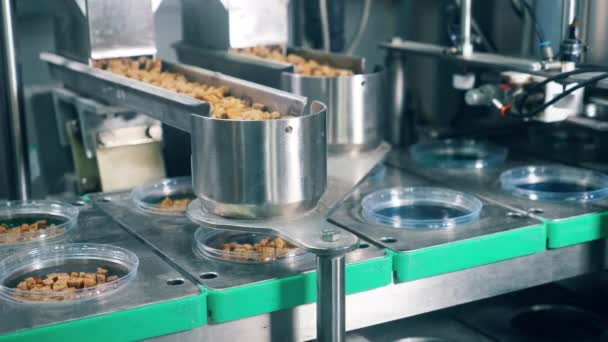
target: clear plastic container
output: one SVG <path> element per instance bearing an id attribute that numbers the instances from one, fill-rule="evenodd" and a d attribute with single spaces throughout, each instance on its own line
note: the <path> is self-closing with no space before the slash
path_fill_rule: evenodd
<path id="1" fill-rule="evenodd" d="M 146 212 L 165 215 L 184 215 L 189 203 L 196 198 L 192 189 L 192 181 L 191 177 L 177 177 L 163 180 L 159 182 L 151 184 L 147 184 L 136 188 L 132 191 L 131 197 L 138 208 Z M 172 205 L 165 206 L 161 203 L 167 199 L 179 202 Z"/>
<path id="2" fill-rule="evenodd" d="M 602 199 L 608 197 L 608 176 L 598 172 L 577 168 L 562 166 L 525 166 L 511 169 L 506 171 L 501 174 L 500 179 L 501 185 L 504 190 L 516 196 L 534 200 L 559 201 L 586 201 Z"/>
<path id="3" fill-rule="evenodd" d="M 58 201 L 40 200 L 33 200 L 29 201 L 10 201 L 0 202 L 0 225 L 4 225 L 0 230 L 0 248 L 4 249 L 9 248 L 18 248 L 35 244 L 44 244 L 58 241 L 63 239 L 68 231 L 74 228 L 76 224 L 79 212 L 79 208 L 70 204 Z M 32 225 L 39 221 L 44 221 L 44 226 L 35 231 L 20 231 L 11 228 L 19 227 L 24 224 Z"/>
<path id="4" fill-rule="evenodd" d="M 136 277 L 139 261 L 138 257 L 133 253 L 125 249 L 109 245 L 77 243 L 78 244 L 62 244 L 45 246 L 12 255 L 0 261 L 0 297 L 12 302 L 23 303 L 50 303 L 82 301 L 94 299 L 108 295 L 121 289 Z M 29 277 L 39 277 L 44 279 L 47 274 L 76 272 L 95 273 L 98 267 L 108 270 L 107 276 L 113 275 L 118 276 L 118 279 L 91 287 L 53 292 L 44 292 L 16 289 L 19 283 Z"/>
<path id="5" fill-rule="evenodd" d="M 413 160 L 422 165 L 445 168 L 472 169 L 477 169 L 495 166 L 502 164 L 506 159 L 508 153 L 507 149 L 493 144 L 472 140 L 455 140 L 450 139 L 446 140 L 436 141 L 415 144 L 409 149 Z"/>
<path id="6" fill-rule="evenodd" d="M 295 246 L 286 240 L 280 239 L 281 243 L 285 243 L 292 248 L 289 248 L 277 251 L 272 247 L 255 250 L 255 244 L 264 244 L 263 240 L 277 243 L 277 237 L 266 234 L 257 234 L 205 228 L 201 227 L 195 232 L 194 239 L 195 239 L 194 250 L 197 255 L 233 262 L 250 263 L 265 263 L 277 261 L 287 261 L 308 254 L 305 250 Z M 225 249 L 223 248 L 231 244 L 237 244 L 244 250 Z M 245 251 L 246 246 L 251 247 Z"/>
<path id="7" fill-rule="evenodd" d="M 362 201 L 362 215 L 368 222 L 385 225 L 397 228 L 430 229 L 448 228 L 469 223 L 478 219 L 483 206 L 481 201 L 472 195 L 443 188 L 427 187 L 397 187 L 377 191 L 365 196 Z"/>

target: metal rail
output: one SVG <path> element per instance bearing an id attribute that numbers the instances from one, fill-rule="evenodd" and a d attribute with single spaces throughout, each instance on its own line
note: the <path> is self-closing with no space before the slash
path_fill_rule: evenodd
<path id="1" fill-rule="evenodd" d="M 10 123 L 10 130 L 13 153 L 13 171 L 17 186 L 17 198 L 24 200 L 29 198 L 29 186 L 27 166 L 27 151 L 25 139 L 26 139 L 22 117 L 22 111 L 19 97 L 21 88 L 18 68 L 17 63 L 15 37 L 13 17 L 14 13 L 14 5 L 12 0 L 2 0 L 1 6 L 2 24 L 2 49 L 6 65 L 7 97 L 9 107 Z"/>

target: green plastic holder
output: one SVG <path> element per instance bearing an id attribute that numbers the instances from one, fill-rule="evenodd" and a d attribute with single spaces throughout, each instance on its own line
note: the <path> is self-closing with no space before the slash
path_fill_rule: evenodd
<path id="1" fill-rule="evenodd" d="M 473 238 L 405 252 L 389 250 L 388 252 L 393 256 L 393 265 L 395 273 L 396 282 L 410 281 L 461 270 L 536 253 L 546 250 L 546 228 L 542 224 L 533 226 L 496 233 Z"/>
<path id="2" fill-rule="evenodd" d="M 220 323 L 272 312 L 314 302 L 316 301 L 316 271 L 302 274 L 223 290 L 216 290 L 208 289 L 208 306 L 210 318 L 213 323 Z M 392 259 L 390 255 L 346 265 L 345 289 L 347 294 L 351 294 L 385 286 L 392 283 Z"/>
<path id="3" fill-rule="evenodd" d="M 597 213 L 589 214 L 567 219 L 554 221 L 550 220 L 544 220 L 547 231 L 548 241 L 548 248 L 553 249 L 560 248 L 576 244 L 602 239 L 608 237 L 608 211 L 601 213 Z"/>
<path id="4" fill-rule="evenodd" d="M 99 342 L 136 341 L 186 331 L 206 325 L 207 321 L 207 290 L 201 287 L 201 294 L 174 300 L 132 308 L 114 312 L 61 323 L 47 325 L 0 335 L 0 342 L 7 342 L 42 341 L 49 342 L 80 342 L 84 340 L 88 342 Z"/>

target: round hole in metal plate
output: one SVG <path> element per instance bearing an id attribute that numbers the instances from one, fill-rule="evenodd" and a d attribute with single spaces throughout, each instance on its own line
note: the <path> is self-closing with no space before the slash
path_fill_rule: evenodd
<path id="1" fill-rule="evenodd" d="M 406 337 L 408 338 L 403 338 L 393 341 L 396 342 L 451 342 L 454 340 L 447 340 L 442 338 L 430 337 Z"/>
<path id="2" fill-rule="evenodd" d="M 387 243 L 393 243 L 397 242 L 397 239 L 393 237 L 384 237 L 380 239 L 382 242 Z"/>
<path id="3" fill-rule="evenodd" d="M 177 285 L 181 285 L 185 283 L 184 279 L 178 278 L 173 278 L 175 279 L 170 279 L 166 281 L 167 285 L 175 286 Z"/>
<path id="4" fill-rule="evenodd" d="M 287 126 L 285 129 L 285 133 L 288 134 L 289 134 L 293 131 L 293 127 L 291 126 Z"/>
<path id="5" fill-rule="evenodd" d="M 517 218 L 521 218 L 525 217 L 525 215 L 521 213 L 517 212 L 509 212 L 506 214 L 508 217 Z"/>
<path id="6" fill-rule="evenodd" d="M 200 278 L 202 279 L 206 279 L 206 280 L 210 279 L 214 279 L 218 277 L 218 274 L 214 272 L 208 272 L 200 274 Z"/>
<path id="7" fill-rule="evenodd" d="M 597 314 L 582 308 L 568 305 L 558 305 L 544 304 L 542 305 L 534 305 L 521 311 L 512 318 L 510 322 L 512 327 L 524 334 L 536 338 L 549 341 L 580 341 L 593 339 L 602 336 L 608 329 L 608 320 L 602 317 Z"/>
<path id="8" fill-rule="evenodd" d="M 369 248 L 370 245 L 366 243 L 361 243 L 358 248 L 360 249 L 364 249 Z"/>

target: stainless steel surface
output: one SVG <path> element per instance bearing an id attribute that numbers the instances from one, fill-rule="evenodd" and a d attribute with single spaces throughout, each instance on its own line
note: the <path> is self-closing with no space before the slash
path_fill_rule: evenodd
<path id="1" fill-rule="evenodd" d="M 177 341 L 182 342 L 190 342 L 211 341 L 208 337 L 207 327 L 201 327 L 199 328 L 193 329 L 173 334 L 166 335 L 144 340 L 150 342 L 173 342 Z"/>
<path id="2" fill-rule="evenodd" d="M 461 7 L 460 20 L 461 45 L 461 52 L 464 57 L 469 57 L 473 52 L 473 46 L 471 42 L 471 30 L 472 4 L 472 0 L 461 0 L 460 7 Z"/>
<path id="3" fill-rule="evenodd" d="M 475 301 L 583 274 L 604 270 L 608 264 L 608 252 L 605 241 L 601 240 L 548 251 L 441 275 L 392 285 L 347 296 L 346 301 L 347 314 L 346 319 L 346 330 L 349 331 Z M 307 341 L 315 338 L 316 304 L 308 304 L 270 314 L 256 316 L 236 321 L 219 324 L 211 324 L 207 326 L 209 337 L 214 342 L 233 341 L 243 336 L 256 341 L 272 341 L 277 339 L 281 341 Z"/>
<path id="4" fill-rule="evenodd" d="M 185 43 L 204 48 L 223 49 L 255 46 L 262 45 L 286 44 L 288 40 L 288 0 L 260 0 L 256 1 L 242 0 L 183 0 L 182 5 L 183 36 Z"/>
<path id="5" fill-rule="evenodd" d="M 313 58 L 318 61 L 328 63 L 333 66 L 352 69 L 357 75 L 337 77 L 310 77 L 294 73 L 293 65 L 284 63 L 215 50 L 195 47 L 180 42 L 176 47 L 181 61 L 198 65 L 265 85 L 277 88 L 327 104 L 327 140 L 330 150 L 338 152 L 372 149 L 381 142 L 381 122 L 385 109 L 382 95 L 385 93 L 384 72 L 365 73 L 364 59 L 333 53 L 327 53 L 315 50 L 288 47 L 288 53 L 296 53 L 306 58 Z"/>
<path id="6" fill-rule="evenodd" d="M 90 48 L 90 58 L 95 59 L 149 55 L 156 55 L 154 16 L 152 0 L 86 0 Z M 70 39 L 71 35 L 56 38 L 60 39 Z"/>
<path id="7" fill-rule="evenodd" d="M 207 103 L 194 98 L 121 76 L 49 53 L 42 53 L 39 58 L 48 63 L 53 77 L 62 82 L 69 88 L 79 93 L 108 104 L 124 107 L 153 117 L 167 124 L 187 132 L 191 131 L 191 114 L 196 114 L 208 116 L 211 110 Z M 163 67 L 165 71 L 183 74 L 189 80 L 216 86 L 228 86 L 233 96 L 248 98 L 264 104 L 271 110 L 295 116 L 302 115 L 306 102 L 305 98 L 215 72 L 199 68 L 162 61 Z"/>
<path id="8" fill-rule="evenodd" d="M 509 69 L 527 72 L 542 70 L 542 64 L 538 61 L 481 52 L 473 52 L 470 56 L 466 56 L 448 51 L 446 47 L 438 45 L 411 41 L 402 40 L 394 41 L 388 42 L 380 43 L 380 47 L 417 55 L 441 58 L 457 62 L 463 62 L 468 64 L 503 69 Z"/>
<path id="9" fill-rule="evenodd" d="M 375 148 L 382 141 L 380 128 L 381 119 L 384 114 L 384 103 L 383 98 L 385 82 L 383 72 L 336 77 L 312 77 L 289 72 L 283 72 L 281 89 L 296 94 L 320 101 L 327 105 L 327 141 L 330 151 L 345 151 Z M 333 65 L 354 68 L 359 60 L 342 58 L 342 63 L 335 63 L 340 60 L 339 56 L 328 54 L 324 55 L 314 51 L 289 49 L 307 58 L 314 58 L 320 61 L 327 59 L 334 61 Z M 363 67 L 361 63 L 355 70 Z"/>
<path id="10" fill-rule="evenodd" d="M 345 260 L 344 256 L 333 257 L 319 256 L 317 262 L 317 340 L 324 342 L 341 342 L 345 341 L 345 318 L 346 314 L 345 305 Z"/>
<path id="11" fill-rule="evenodd" d="M 456 308 L 454 312 L 456 319 L 490 337 L 499 341 L 512 342 L 586 341 L 605 341 L 608 337 L 608 313 L 596 298 L 592 298 L 554 284 L 550 284 L 490 299 Z"/>
<path id="12" fill-rule="evenodd" d="M 562 5 L 561 3 L 562 9 L 561 30 L 561 39 L 563 40 L 568 38 L 568 28 L 573 21 L 577 18 L 577 7 L 578 0 L 562 0 Z M 596 28 L 591 28 L 594 29 Z"/>
<path id="13" fill-rule="evenodd" d="M 87 64 L 90 59 L 98 59 L 147 55 L 156 55 L 154 12 L 160 1 L 144 0 L 63 0 L 57 2 L 57 9 L 55 18 L 55 40 L 58 54 Z"/>
<path id="14" fill-rule="evenodd" d="M 413 117 L 407 117 L 407 98 L 406 59 L 403 54 L 395 51 L 389 50 L 385 61 L 386 67 L 386 78 L 389 97 L 390 96 L 386 110 L 388 114 L 383 117 L 383 125 L 386 140 L 394 146 L 409 146 L 413 141 L 414 122 Z"/>
<path id="15" fill-rule="evenodd" d="M 499 203 L 515 210 L 526 211 L 533 217 L 555 221 L 568 219 L 593 213 L 605 212 L 608 201 L 576 202 L 535 201 L 524 198 L 516 197 L 502 190 L 499 177 L 502 172 L 514 167 L 530 165 L 555 165 L 556 163 L 545 160 L 518 155 L 511 150 L 507 162 L 501 166 L 493 168 L 474 170 L 462 170 L 431 168 L 418 165 L 409 157 L 407 151 L 395 151 L 389 155 L 388 163 L 403 169 L 410 173 L 455 189 L 473 194 L 493 203 Z"/>
<path id="16" fill-rule="evenodd" d="M 378 245 L 398 251 L 411 251 L 491 234 L 542 224 L 541 222 L 523 215 L 519 217 L 509 215 L 510 210 L 487 201 L 483 201 L 483 207 L 479 219 L 470 223 L 450 229 L 398 229 L 380 224 L 367 222 L 361 215 L 361 200 L 366 195 L 376 190 L 394 187 L 438 186 L 438 183 L 428 181 L 424 179 L 404 172 L 392 167 L 387 167 L 385 175 L 382 179 L 368 179 L 359 185 L 330 217 L 330 221 L 334 222 L 340 226 L 366 238 L 371 240 Z M 448 189 L 454 187 L 444 183 Z"/>
<path id="17" fill-rule="evenodd" d="M 481 334 L 452 318 L 450 314 L 445 312 L 427 314 L 386 323 L 353 331 L 348 333 L 346 341 L 351 342 L 449 342 L 488 342 L 492 341 Z"/>
<path id="18" fill-rule="evenodd" d="M 93 203 L 163 256 L 174 265 L 182 270 L 193 280 L 202 284 L 209 289 L 220 290 L 286 277 L 291 275 L 314 271 L 316 266 L 314 255 L 309 254 L 292 260 L 257 265 L 228 262 L 199 256 L 193 251 L 194 234 L 199 225 L 192 222 L 185 217 L 157 215 L 143 212 L 136 209 L 128 193 L 104 194 L 91 194 Z M 371 246 L 364 249 L 358 249 L 346 255 L 347 264 L 381 257 L 385 255 L 382 249 Z M 204 274 L 214 274 L 216 277 L 200 277 Z"/>
<path id="19" fill-rule="evenodd" d="M 318 255 L 339 255 L 352 250 L 358 240 L 355 236 L 326 221 L 326 218 L 334 207 L 345 197 L 358 182 L 362 179 L 379 163 L 383 160 L 389 149 L 387 145 L 383 144 L 374 150 L 351 155 L 346 154 L 330 156 L 328 160 L 328 171 L 327 188 L 315 209 L 303 215 L 262 220 L 239 220 L 231 219 L 212 214 L 204 209 L 197 200 L 189 205 L 187 214 L 192 221 L 204 226 L 222 229 L 240 230 L 250 232 L 277 234 Z M 340 235 L 333 241 L 326 241 L 321 238 L 325 230 L 337 231 Z M 348 168 L 349 172 L 343 172 Z"/>
<path id="20" fill-rule="evenodd" d="M 212 214 L 228 218 L 245 219 L 256 219 L 278 217 L 291 217 L 308 212 L 316 206 L 326 188 L 326 108 L 321 102 L 313 102 L 310 108 L 311 114 L 286 119 L 262 121 L 220 120 L 198 115 L 192 115 L 191 126 L 193 189 L 200 202 L 192 205 L 200 205 L 201 209 Z"/>
<path id="21" fill-rule="evenodd" d="M 608 23 L 604 19 L 608 13 L 608 2 L 601 0 L 587 0 L 588 4 L 588 20 L 582 24 L 584 24 L 584 32 L 583 42 L 590 47 L 586 52 L 584 57 L 586 63 L 600 65 L 608 65 L 608 41 L 606 38 L 606 32 L 608 32 Z"/>
<path id="22" fill-rule="evenodd" d="M 3 59 L 6 65 L 5 76 L 8 106 L 10 121 L 10 135 L 13 160 L 11 161 L 14 177 L 16 181 L 16 190 L 18 199 L 25 200 L 29 198 L 29 183 L 27 165 L 27 152 L 24 122 L 20 99 L 21 87 L 17 60 L 17 56 L 13 17 L 14 13 L 14 0 L 2 0 L 1 6 L 2 42 Z"/>
<path id="23" fill-rule="evenodd" d="M 313 77 L 298 74 L 289 70 L 282 71 L 280 89 L 315 100 L 320 101 L 327 105 L 327 141 L 330 152 L 356 151 L 375 148 L 381 141 L 381 119 L 385 112 L 383 97 L 385 90 L 384 72 L 365 73 L 364 59 L 357 57 L 319 51 L 315 50 L 289 47 L 287 53 L 294 53 L 304 57 L 334 66 L 353 70 L 356 75 L 336 77 Z M 254 63 L 260 58 L 246 58 L 246 63 Z M 268 65 L 279 64 L 273 61 L 265 61 Z"/>
<path id="24" fill-rule="evenodd" d="M 137 276 L 132 283 L 120 291 L 112 295 L 85 305 L 65 305 L 55 306 L 51 309 L 43 309 L 38 305 L 20 305 L 0 300 L 0 314 L 3 318 L 0 327 L 0 334 L 14 332 L 37 327 L 91 317 L 143 306 L 198 295 L 200 291 L 195 284 L 187 280 L 181 285 L 168 285 L 167 281 L 171 279 L 182 278 L 181 274 L 150 249 L 127 232 L 105 214 L 85 206 L 78 219 L 78 226 L 71 237 L 71 241 L 110 244 L 127 249 L 138 255 L 140 262 Z M 184 319 L 187 319 L 187 313 L 184 313 Z"/>

